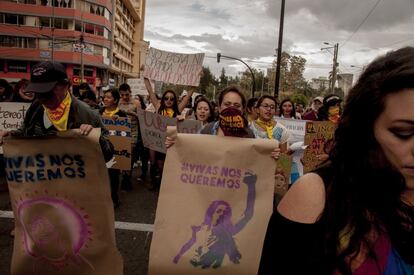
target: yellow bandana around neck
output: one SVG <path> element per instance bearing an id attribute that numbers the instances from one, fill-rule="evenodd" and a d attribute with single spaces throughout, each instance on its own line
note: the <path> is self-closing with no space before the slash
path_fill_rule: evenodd
<path id="1" fill-rule="evenodd" d="M 172 118 L 174 115 L 174 110 L 171 108 L 167 108 L 162 111 L 162 115 L 168 117 Z"/>
<path id="2" fill-rule="evenodd" d="M 68 91 L 64 99 L 58 107 L 54 110 L 52 110 L 43 105 L 44 108 L 47 116 L 50 121 L 55 127 L 58 131 L 66 131 L 67 129 L 68 118 L 70 109 L 70 106 L 72 102 L 71 94 Z"/>
<path id="3" fill-rule="evenodd" d="M 107 111 L 107 109 L 104 110 L 103 115 L 107 117 L 111 117 L 114 116 L 118 111 L 119 113 L 119 108 L 114 109 L 116 110 L 111 111 Z"/>
<path id="4" fill-rule="evenodd" d="M 268 139 L 272 139 L 273 137 L 273 129 L 275 125 L 275 122 L 272 118 L 269 122 L 262 121 L 259 117 L 255 122 L 262 128 L 266 131 Z"/>

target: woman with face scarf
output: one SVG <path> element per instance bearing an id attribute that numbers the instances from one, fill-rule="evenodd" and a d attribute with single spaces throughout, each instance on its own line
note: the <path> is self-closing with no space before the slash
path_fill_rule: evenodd
<path id="1" fill-rule="evenodd" d="M 342 112 L 341 105 L 342 99 L 341 99 L 336 95 L 327 95 L 323 101 L 323 105 L 320 109 L 319 107 L 318 116 L 318 121 L 330 121 L 334 123 L 334 124 L 338 124 L 340 120 L 340 117 Z"/>

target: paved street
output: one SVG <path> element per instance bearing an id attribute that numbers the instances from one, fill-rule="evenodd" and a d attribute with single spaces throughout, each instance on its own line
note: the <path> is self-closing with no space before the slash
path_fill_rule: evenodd
<path id="1" fill-rule="evenodd" d="M 133 175 L 133 182 L 134 190 L 130 192 L 120 192 L 121 206 L 115 211 L 116 221 L 146 224 L 153 224 L 155 218 L 155 214 L 158 192 L 151 192 L 147 190 L 146 183 L 138 183 Z M 149 250 L 151 241 L 152 233 L 139 231 L 116 229 L 116 239 L 118 247 L 122 255 L 124 262 L 124 275 L 146 275 L 148 266 Z M 13 238 L 8 235 L 13 228 L 13 220 L 8 218 L 0 218 L 0 274 L 6 275 L 10 274 L 10 267 L 13 245 Z M 0 210 L 5 211 L 11 211 L 9 200 L 8 192 L 0 191 Z"/>

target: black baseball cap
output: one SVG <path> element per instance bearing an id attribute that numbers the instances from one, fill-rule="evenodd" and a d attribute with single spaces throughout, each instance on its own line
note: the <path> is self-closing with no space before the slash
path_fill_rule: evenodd
<path id="1" fill-rule="evenodd" d="M 51 91 L 56 84 L 60 81 L 69 79 L 68 78 L 65 67 L 62 64 L 57 62 L 46 61 L 37 64 L 32 68 L 31 73 L 30 82 L 26 89 L 28 91 L 38 93 L 47 93 Z"/>

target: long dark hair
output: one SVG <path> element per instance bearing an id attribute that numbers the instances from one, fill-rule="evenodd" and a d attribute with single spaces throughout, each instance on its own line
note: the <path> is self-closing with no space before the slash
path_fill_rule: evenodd
<path id="1" fill-rule="evenodd" d="M 163 110 L 164 110 L 167 108 L 165 104 L 165 98 L 167 94 L 172 94 L 174 97 L 174 101 L 172 107 L 172 108 L 174 112 L 174 117 L 177 117 L 175 116 L 180 115 L 180 112 L 178 108 L 178 98 L 174 91 L 170 90 L 168 90 L 164 92 L 161 98 L 160 106 L 158 112 L 160 114 L 162 114 Z"/>
<path id="2" fill-rule="evenodd" d="M 384 154 L 374 135 L 374 124 L 384 109 L 387 96 L 407 88 L 414 88 L 414 48 L 407 47 L 399 50 L 390 52 L 374 60 L 363 72 L 358 81 L 349 93 L 340 122 L 335 134 L 335 141 L 330 155 L 330 159 L 326 166 L 331 176 L 329 182 L 326 182 L 326 197 L 325 208 L 320 218 L 326 226 L 324 258 L 331 275 L 333 270 L 337 269 L 343 274 L 351 274 L 349 259 L 354 259 L 360 251 L 361 245 L 368 249 L 367 257 L 372 257 L 376 260 L 373 250 L 373 242 L 369 240 L 368 234 L 374 232 L 388 236 L 392 244 L 398 251 L 402 257 L 413 264 L 414 258 L 412 251 L 414 244 L 413 236 L 414 208 L 401 200 L 402 193 L 407 187 L 403 176 L 393 167 Z M 350 236 L 349 243 L 341 249 L 340 235 L 346 233 Z"/>
<path id="3" fill-rule="evenodd" d="M 279 116 L 285 115 L 284 114 L 283 109 L 282 107 L 285 102 L 290 102 L 292 105 L 292 110 L 291 110 L 289 118 L 296 118 L 296 110 L 295 105 L 291 99 L 285 99 L 280 103 L 279 108 Z"/>

